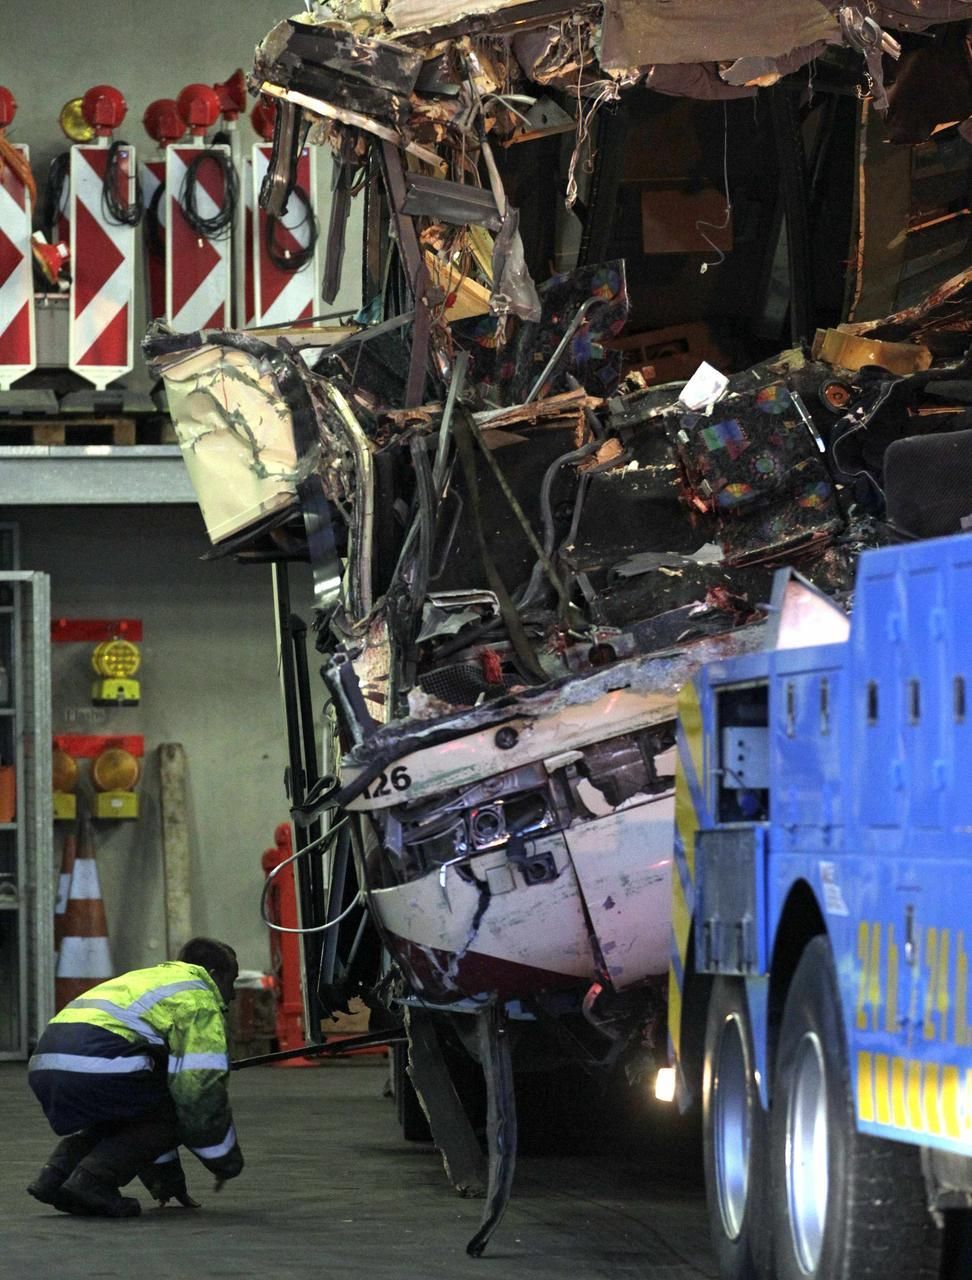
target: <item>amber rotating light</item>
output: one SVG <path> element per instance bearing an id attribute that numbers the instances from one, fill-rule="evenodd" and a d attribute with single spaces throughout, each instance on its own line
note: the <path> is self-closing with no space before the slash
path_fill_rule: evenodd
<path id="1" fill-rule="evenodd" d="M 95 790 L 93 816 L 97 818 L 118 819 L 132 819 L 138 817 L 138 796 L 133 792 L 140 776 L 140 764 L 137 758 L 128 751 L 119 747 L 108 747 L 92 760 L 91 777 Z"/>
<path id="2" fill-rule="evenodd" d="M 55 820 L 74 820 L 77 815 L 77 799 L 75 793 L 79 779 L 79 769 L 76 759 L 62 748 L 55 746 L 52 753 L 53 810 Z"/>
<path id="3" fill-rule="evenodd" d="M 92 655 L 92 667 L 98 677 L 92 688 L 92 700 L 95 705 L 136 706 L 140 700 L 140 683 L 134 677 L 140 666 L 141 658 L 139 648 L 129 640 L 114 638 L 97 644 Z"/>
<path id="4" fill-rule="evenodd" d="M 61 109 L 58 119 L 59 126 L 69 141 L 82 144 L 91 142 L 95 136 L 95 131 L 85 118 L 82 109 L 82 97 L 76 97 L 66 102 Z"/>

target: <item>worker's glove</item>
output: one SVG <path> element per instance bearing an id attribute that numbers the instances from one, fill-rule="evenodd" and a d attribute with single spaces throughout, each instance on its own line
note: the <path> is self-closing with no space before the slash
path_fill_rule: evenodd
<path id="1" fill-rule="evenodd" d="M 190 1196 L 181 1162 L 176 1158 L 163 1163 L 148 1165 L 140 1171 L 138 1176 L 152 1197 L 163 1207 L 173 1198 L 186 1208 L 198 1208 L 200 1204 Z"/>
<path id="2" fill-rule="evenodd" d="M 233 1148 L 223 1156 L 215 1159 L 206 1159 L 202 1161 L 207 1170 L 215 1175 L 219 1187 L 225 1182 L 238 1176 L 242 1172 L 244 1165 L 242 1153 L 238 1144 L 234 1144 Z"/>

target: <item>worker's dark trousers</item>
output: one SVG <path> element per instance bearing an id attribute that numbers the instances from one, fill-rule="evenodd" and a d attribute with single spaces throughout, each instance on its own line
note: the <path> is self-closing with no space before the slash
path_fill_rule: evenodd
<path id="1" fill-rule="evenodd" d="M 178 1143 L 175 1113 L 172 1105 L 164 1105 L 156 1112 L 133 1120 L 103 1121 L 62 1139 L 51 1154 L 48 1163 L 68 1174 L 80 1166 L 102 1182 L 118 1187 L 123 1186 L 161 1155 L 176 1148 Z"/>

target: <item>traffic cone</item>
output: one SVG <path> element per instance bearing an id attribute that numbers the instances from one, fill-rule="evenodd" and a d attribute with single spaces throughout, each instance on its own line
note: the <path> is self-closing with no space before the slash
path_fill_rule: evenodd
<path id="1" fill-rule="evenodd" d="M 77 853 L 77 835 L 72 831 L 65 835 L 55 908 L 54 929 L 54 942 L 55 956 L 60 950 L 61 940 L 63 935 L 64 919 L 68 903 L 72 876 Z"/>
<path id="2" fill-rule="evenodd" d="M 67 903 L 62 920 L 60 946 L 56 975 L 55 1003 L 58 1011 L 68 1003 L 113 974 L 107 932 L 107 922 L 100 886 L 90 825 L 83 820 L 80 838 L 72 871 Z"/>

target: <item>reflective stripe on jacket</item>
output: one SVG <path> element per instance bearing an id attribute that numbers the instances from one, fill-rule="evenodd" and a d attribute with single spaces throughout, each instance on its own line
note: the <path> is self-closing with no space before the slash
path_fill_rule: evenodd
<path id="1" fill-rule="evenodd" d="M 65 1036 L 70 1037 L 70 1052 L 44 1053 L 42 1044 L 28 1066 L 31 1073 L 46 1070 L 112 1074 L 136 1071 L 162 1061 L 166 1064 L 168 1088 L 177 1112 L 180 1140 L 204 1160 L 217 1160 L 235 1147 L 236 1139 L 227 1090 L 229 1067 L 224 1008 L 217 986 L 204 968 L 178 961 L 133 971 L 99 984 L 71 1002 L 51 1020 L 50 1028 L 58 1027 L 58 1043 L 66 1049 Z M 95 1029 L 123 1038 L 130 1047 L 122 1057 L 103 1057 L 104 1038 L 90 1033 Z"/>

